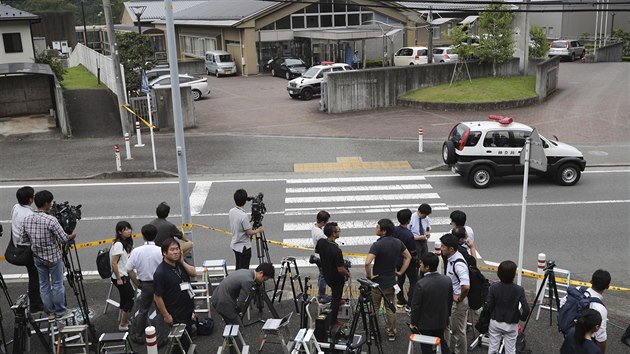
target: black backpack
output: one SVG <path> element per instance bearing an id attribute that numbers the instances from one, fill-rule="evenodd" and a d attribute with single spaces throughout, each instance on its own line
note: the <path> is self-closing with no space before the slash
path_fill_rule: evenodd
<path id="1" fill-rule="evenodd" d="M 476 261 L 472 264 L 460 258 L 453 262 L 453 267 L 459 262 L 466 263 L 468 267 L 470 283 L 470 289 L 467 296 L 470 309 L 476 310 L 480 309 L 486 301 L 490 283 L 476 266 Z M 455 277 L 459 280 L 459 276 L 454 272 Z M 473 256 L 467 255 L 471 258 Z"/>
<path id="2" fill-rule="evenodd" d="M 96 258 L 96 262 L 97 270 L 102 279 L 106 279 L 111 277 L 112 273 L 110 258 L 110 247 L 99 250 Z"/>

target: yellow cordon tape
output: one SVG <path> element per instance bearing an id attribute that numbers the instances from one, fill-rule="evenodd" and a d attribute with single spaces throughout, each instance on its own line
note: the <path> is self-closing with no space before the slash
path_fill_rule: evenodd
<path id="1" fill-rule="evenodd" d="M 183 230 L 186 229 L 192 229 L 193 227 L 197 227 L 231 236 L 231 232 L 217 228 L 212 227 L 205 225 L 192 223 L 194 224 L 182 224 L 180 228 Z M 100 246 L 114 241 L 114 238 L 100 240 L 78 244 L 74 245 L 78 249 Z M 281 247 L 295 249 L 312 252 L 312 248 L 303 247 L 267 239 L 267 243 Z M 540 274 L 531 271 L 523 270 L 522 274 L 529 277 L 541 279 L 544 279 L 544 274 Z M 367 257 L 368 254 L 343 252 L 343 255 L 350 257 L 356 257 L 363 258 Z M 569 284 L 579 286 L 590 286 L 589 282 L 575 280 L 571 280 Z M 482 265 L 478 265 L 479 270 L 492 271 L 497 271 L 497 267 Z M 607 290 L 630 292 L 630 288 L 611 286 Z M 567 279 L 556 277 L 556 282 L 567 283 Z M 131 235 L 134 238 L 138 238 L 142 236 L 140 233 Z M 4 261 L 5 257 L 0 255 L 0 261 Z"/>
<path id="2" fill-rule="evenodd" d="M 157 128 L 157 127 L 151 124 L 142 117 L 132 110 L 129 106 L 125 104 L 126 105 L 120 105 L 120 107 L 124 108 L 129 112 L 138 118 L 148 127 Z"/>

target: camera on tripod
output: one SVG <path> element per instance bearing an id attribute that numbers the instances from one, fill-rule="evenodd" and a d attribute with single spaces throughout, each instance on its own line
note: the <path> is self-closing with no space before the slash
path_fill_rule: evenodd
<path id="1" fill-rule="evenodd" d="M 255 196 L 248 196 L 246 201 L 252 201 L 251 211 L 251 215 L 252 223 L 256 226 L 261 225 L 263 217 L 267 210 L 265 205 L 263 201 L 264 196 L 262 192 L 260 192 Z"/>
<path id="2" fill-rule="evenodd" d="M 548 260 L 546 263 L 545 268 L 544 266 L 543 271 L 553 270 L 556 265 L 554 260 Z"/>
<path id="3" fill-rule="evenodd" d="M 366 290 L 379 288 L 379 284 L 368 279 L 364 278 L 359 278 L 358 281 L 360 284 L 360 289 L 362 290 Z"/>
<path id="4" fill-rule="evenodd" d="M 345 260 L 343 260 L 344 266 L 344 268 L 349 271 L 352 266 L 352 264 L 350 260 L 343 259 Z"/>
<path id="5" fill-rule="evenodd" d="M 67 234 L 71 234 L 76 227 L 77 221 L 81 219 L 81 204 L 75 205 L 70 205 L 68 201 L 61 203 L 52 202 L 54 203 L 49 211 L 49 214 L 55 217 L 59 222 L 64 230 Z"/>

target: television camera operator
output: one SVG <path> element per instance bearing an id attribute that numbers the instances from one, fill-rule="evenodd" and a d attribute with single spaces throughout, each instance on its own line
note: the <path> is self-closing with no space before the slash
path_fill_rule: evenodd
<path id="1" fill-rule="evenodd" d="M 35 265 L 38 271 L 40 287 L 40 292 L 44 308 L 50 321 L 56 318 L 62 318 L 67 315 L 65 300 L 65 290 L 64 285 L 62 252 L 60 247 L 76 237 L 76 232 L 72 231 L 67 234 L 57 218 L 47 213 L 53 205 L 54 196 L 50 191 L 42 190 L 33 195 L 37 209 L 33 214 L 29 215 L 24 219 L 22 237 L 19 243 L 26 244 L 30 243 Z"/>
<path id="2" fill-rule="evenodd" d="M 331 303 L 330 308 L 329 322 L 331 328 L 336 325 L 342 325 L 337 319 L 341 299 L 345 282 L 350 276 L 349 267 L 344 261 L 341 250 L 335 241 L 339 238 L 340 232 L 340 228 L 336 222 L 329 222 L 324 226 L 323 231 L 327 238 L 318 240 L 315 251 L 320 255 L 320 262 L 327 285 L 332 289 Z"/>
<path id="3" fill-rule="evenodd" d="M 249 269 L 251 257 L 251 236 L 264 232 L 262 224 L 253 230 L 252 224 L 244 208 L 244 206 L 249 198 L 247 192 L 243 189 L 237 189 L 234 194 L 234 202 L 237 205 L 230 210 L 228 215 L 232 234 L 231 247 L 235 255 L 235 270 L 244 269 Z"/>

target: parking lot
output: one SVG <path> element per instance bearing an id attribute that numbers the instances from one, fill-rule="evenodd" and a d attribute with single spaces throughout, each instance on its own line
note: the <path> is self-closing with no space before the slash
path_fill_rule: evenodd
<path id="1" fill-rule="evenodd" d="M 512 116 L 517 121 L 536 126 L 545 136 L 557 135 L 561 140 L 577 144 L 627 143 L 630 129 L 626 113 L 630 111 L 630 88 L 627 83 L 630 79 L 630 65 L 626 63 L 601 63 L 585 64 L 578 62 L 562 62 L 560 66 L 560 74 L 557 92 L 546 102 L 534 106 L 500 111 L 476 112 L 458 112 L 428 111 L 403 107 L 393 107 L 372 111 L 365 111 L 334 115 L 320 112 L 318 97 L 310 101 L 291 99 L 286 90 L 287 81 L 281 78 L 264 75 L 246 77 L 207 77 L 211 88 L 210 95 L 196 102 L 197 128 L 190 132 L 205 133 L 233 133 L 271 135 L 392 138 L 417 139 L 417 128 L 423 127 L 425 139 L 442 140 L 456 121 L 484 119 L 489 114 L 500 114 Z"/>

